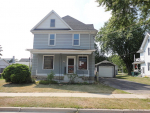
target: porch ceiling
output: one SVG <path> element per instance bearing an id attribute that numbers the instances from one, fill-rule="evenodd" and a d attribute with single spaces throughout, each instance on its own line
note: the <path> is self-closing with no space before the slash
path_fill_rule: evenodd
<path id="1" fill-rule="evenodd" d="M 71 49 L 27 49 L 26 50 L 31 52 L 29 53 L 43 54 L 90 54 L 96 50 L 80 50 L 82 49 L 79 50 L 75 49 L 77 50 Z"/>

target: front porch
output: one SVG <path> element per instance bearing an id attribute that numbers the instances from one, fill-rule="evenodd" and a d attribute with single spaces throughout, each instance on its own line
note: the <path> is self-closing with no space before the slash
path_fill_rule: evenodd
<path id="1" fill-rule="evenodd" d="M 55 74 L 55 76 L 54 78 L 60 82 L 66 82 L 68 81 L 67 74 L 77 74 L 79 78 L 94 78 L 94 66 L 95 62 L 93 50 L 54 50 L 56 51 L 52 50 L 48 49 L 50 50 L 38 50 L 40 51 L 34 50 L 30 50 L 30 51 L 33 55 L 32 68 L 31 75 L 38 78 L 39 79 L 45 79 L 47 78 L 47 74 L 50 74 L 52 70 Z M 77 80 L 80 82 L 81 82 L 81 80 Z"/>

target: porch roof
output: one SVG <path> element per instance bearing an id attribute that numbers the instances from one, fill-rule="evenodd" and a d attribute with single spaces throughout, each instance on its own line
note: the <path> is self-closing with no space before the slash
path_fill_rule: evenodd
<path id="1" fill-rule="evenodd" d="M 136 61 L 131 64 L 141 64 L 146 62 L 144 61 Z"/>
<path id="2" fill-rule="evenodd" d="M 78 49 L 27 49 L 26 50 L 31 52 L 29 53 L 40 54 L 90 54 L 95 51 L 94 49 L 92 50 Z"/>

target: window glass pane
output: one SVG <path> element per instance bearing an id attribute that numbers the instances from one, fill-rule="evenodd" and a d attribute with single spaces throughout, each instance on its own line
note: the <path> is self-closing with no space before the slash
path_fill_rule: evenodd
<path id="1" fill-rule="evenodd" d="M 74 73 L 74 66 L 68 66 L 68 73 Z"/>
<path id="2" fill-rule="evenodd" d="M 55 35 L 54 34 L 50 34 L 50 39 L 54 39 L 55 37 Z"/>
<path id="3" fill-rule="evenodd" d="M 53 56 L 44 56 L 44 67 L 42 68 L 47 69 L 53 69 Z"/>
<path id="4" fill-rule="evenodd" d="M 55 19 L 51 19 L 50 27 L 55 27 Z"/>
<path id="5" fill-rule="evenodd" d="M 74 65 L 74 59 L 69 58 L 68 61 L 68 65 Z"/>
<path id="6" fill-rule="evenodd" d="M 74 34 L 74 39 L 78 39 L 79 41 L 79 34 Z"/>
<path id="7" fill-rule="evenodd" d="M 77 68 L 82 69 L 87 69 L 87 57 L 83 56 L 85 57 L 79 57 L 79 67 Z"/>
<path id="8" fill-rule="evenodd" d="M 54 40 L 50 40 L 50 45 L 54 45 Z"/>
<path id="9" fill-rule="evenodd" d="M 79 40 L 74 40 L 74 45 L 79 45 Z"/>

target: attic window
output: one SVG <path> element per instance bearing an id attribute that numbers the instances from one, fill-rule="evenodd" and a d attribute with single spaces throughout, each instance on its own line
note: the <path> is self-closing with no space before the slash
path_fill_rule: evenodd
<path id="1" fill-rule="evenodd" d="M 50 22 L 50 27 L 55 27 L 55 19 L 51 19 Z"/>

